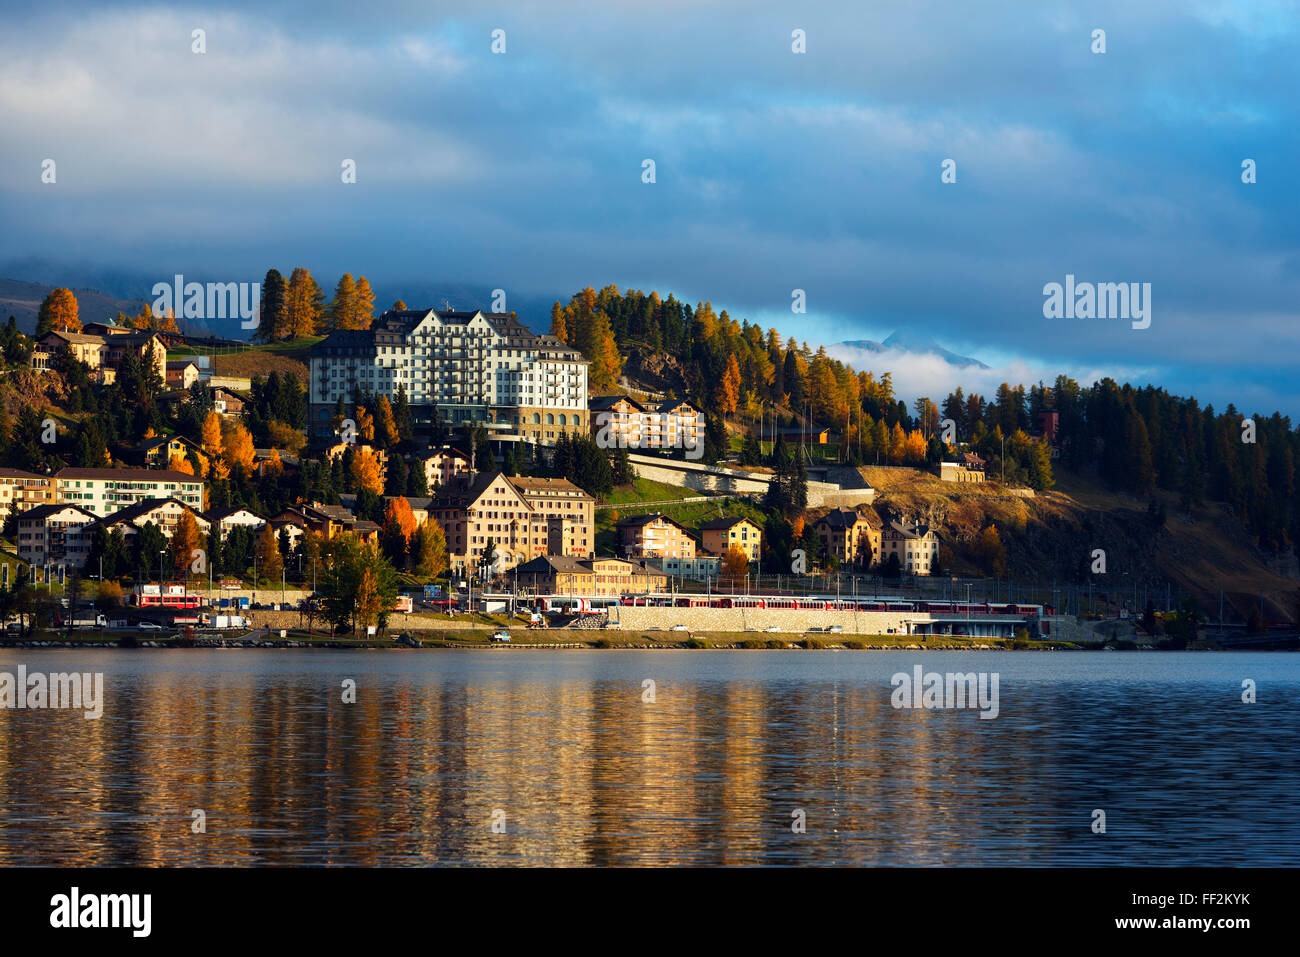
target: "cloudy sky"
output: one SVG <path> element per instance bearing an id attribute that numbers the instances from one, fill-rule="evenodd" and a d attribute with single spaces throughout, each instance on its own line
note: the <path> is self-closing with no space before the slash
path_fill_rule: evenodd
<path id="1" fill-rule="evenodd" d="M 610 283 L 702 300 L 815 344 L 909 332 L 989 362 L 991 372 L 954 374 L 936 361 L 840 354 L 863 367 L 893 370 L 905 393 L 940 395 L 957 382 L 989 392 L 1001 379 L 1030 382 L 1065 370 L 1085 380 L 1105 375 L 1300 419 L 1297 348 L 1300 343 L 1300 126 L 1295 108 L 1300 2 L 1199 0 L 861 3 L 726 2 L 360 3 L 67 4 L 56 1 L 1 14 L 0 50 L 0 271 L 7 279 L 32 262 L 145 277 L 257 281 L 269 266 L 305 265 L 330 286 L 343 270 L 366 275 L 389 298 L 443 282 L 502 289 L 524 303 Z M 1093 282 L 1151 282 L 1151 328 L 1135 331 L 1127 321 L 1043 318 L 1043 286 L 1071 275 Z M 791 290 L 806 290 L 808 314 L 791 314 Z M 41 183 L 41 162 L 57 161 L 57 183 Z M 343 160 L 356 160 L 357 183 L 339 181 Z M 1257 183 L 1242 183 L 1242 160 L 1256 161 Z M 206 30 L 206 54 L 191 53 L 194 29 Z M 793 30 L 806 31 L 806 54 L 791 52 Z M 945 159 L 956 161 L 956 184 L 940 182 Z M 1105 29 L 1106 53 L 1091 52 L 1093 30 Z M 655 160 L 656 182 L 642 183 L 643 159 Z M 505 30 L 505 54 L 491 52 L 495 29 Z"/>

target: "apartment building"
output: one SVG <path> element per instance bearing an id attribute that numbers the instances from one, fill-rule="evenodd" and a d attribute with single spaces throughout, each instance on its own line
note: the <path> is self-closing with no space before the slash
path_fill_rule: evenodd
<path id="1" fill-rule="evenodd" d="M 890 555 L 897 555 L 902 569 L 911 574 L 928 576 L 938 553 L 939 537 L 933 528 L 925 525 L 891 522 L 882 530 L 881 547 L 881 562 L 887 561 Z"/>
<path id="2" fill-rule="evenodd" d="M 487 422 L 504 423 L 529 440 L 552 445 L 560 433 L 585 431 L 588 427 L 587 394 L 587 362 L 580 353 L 554 337 L 533 333 L 510 314 L 424 310 L 386 311 L 365 330 L 336 330 L 312 348 L 310 356 L 309 429 L 318 437 L 327 436 L 338 399 L 350 400 L 355 386 L 368 393 L 394 398 L 399 387 L 404 388 L 416 425 L 431 423 L 436 408 L 440 421 L 454 425 Z"/>
<path id="3" fill-rule="evenodd" d="M 704 523 L 700 526 L 700 533 L 704 549 L 708 554 L 723 558 L 732 546 L 739 547 L 751 562 L 760 561 L 762 530 L 754 521 L 743 517 L 723 517 Z"/>
<path id="4" fill-rule="evenodd" d="M 603 448 L 626 448 L 636 450 L 684 449 L 703 448 L 706 426 L 704 414 L 687 401 L 671 399 L 656 403 L 642 402 L 623 395 L 593 397 L 590 402 L 592 432 Z"/>
<path id="5" fill-rule="evenodd" d="M 868 568 L 880 559 L 881 529 L 875 525 L 865 516 L 853 509 L 841 507 L 833 509 L 813 524 L 821 545 L 822 554 L 843 564 L 857 564 Z"/>
<path id="6" fill-rule="evenodd" d="M 449 568 L 458 573 L 475 572 L 482 561 L 489 541 L 493 544 L 499 570 L 507 570 L 543 555 L 591 556 L 594 545 L 594 499 L 566 480 L 511 479 L 500 472 L 455 475 L 447 484 L 440 486 L 427 507 L 428 515 L 442 527 L 447 545 Z"/>
<path id="7" fill-rule="evenodd" d="M 657 567 L 647 562 L 605 557 L 582 560 L 567 556 L 541 556 L 519 566 L 517 572 L 519 585 L 535 595 L 551 595 L 585 597 L 616 597 L 628 594 L 639 594 L 664 591 L 668 577 Z"/>
<path id="8" fill-rule="evenodd" d="M 669 517 L 658 512 L 621 519 L 616 526 L 616 540 L 619 553 L 628 558 L 660 558 L 693 559 L 696 555 L 696 543 L 690 532 L 682 525 Z"/>
<path id="9" fill-rule="evenodd" d="M 72 504 L 42 504 L 28 509 L 17 518 L 16 545 L 19 558 L 33 566 L 60 565 L 72 568 L 81 568 L 88 558 L 90 539 L 85 530 L 97 520 L 97 516 L 85 509 Z"/>
<path id="10" fill-rule="evenodd" d="M 7 517 L 12 510 L 23 511 L 36 506 L 54 502 L 54 483 L 52 477 L 10 468 L 0 468 L 0 518 Z"/>
<path id="11" fill-rule="evenodd" d="M 594 524 L 595 498 L 567 479 L 516 477 L 508 479 L 533 510 L 536 516 L 545 520 L 547 529 L 546 554 L 588 558 L 594 554 Z"/>
<path id="12" fill-rule="evenodd" d="M 196 476 L 172 470 L 85 468 L 64 468 L 54 475 L 56 502 L 78 505 L 100 516 L 108 516 L 121 509 L 146 500 L 172 498 L 197 511 L 202 509 L 204 502 L 204 481 Z"/>
<path id="13" fill-rule="evenodd" d="M 135 331 L 105 335 L 56 331 L 50 331 L 36 339 L 31 359 L 32 368 L 42 372 L 54 368 L 56 357 L 65 346 L 71 350 L 73 356 L 89 368 L 91 380 L 99 384 L 112 384 L 127 356 L 133 354 L 143 363 L 149 361 L 150 355 L 159 381 L 166 381 L 166 346 L 156 333 Z"/>

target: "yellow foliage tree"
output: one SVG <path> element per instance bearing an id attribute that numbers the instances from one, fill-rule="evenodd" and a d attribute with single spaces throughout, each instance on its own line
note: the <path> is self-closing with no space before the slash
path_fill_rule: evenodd
<path id="1" fill-rule="evenodd" d="M 52 290 L 42 301 L 38 314 L 35 335 L 39 336 L 51 331 L 78 332 L 83 328 L 79 316 L 79 307 L 75 296 L 70 289 L 60 287 Z"/>
<path id="2" fill-rule="evenodd" d="M 355 452 L 351 467 L 353 476 L 359 486 L 377 494 L 383 494 L 383 480 L 378 460 L 373 450 L 367 447 L 362 447 Z"/>
<path id="3" fill-rule="evenodd" d="M 220 455 L 222 451 L 222 438 L 221 419 L 217 412 L 209 411 L 201 426 L 200 439 L 201 449 L 210 456 Z"/>
<path id="4" fill-rule="evenodd" d="M 254 458 L 254 450 L 251 435 L 244 425 L 236 421 L 222 423 L 222 453 L 226 462 L 232 469 L 238 468 L 247 473 L 252 469 Z"/>

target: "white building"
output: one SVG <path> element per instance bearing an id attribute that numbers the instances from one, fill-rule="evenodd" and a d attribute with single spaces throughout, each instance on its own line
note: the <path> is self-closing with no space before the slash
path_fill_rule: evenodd
<path id="1" fill-rule="evenodd" d="M 431 421 L 435 406 L 441 421 L 453 425 L 481 422 L 505 422 L 526 438 L 545 444 L 553 443 L 561 432 L 582 432 L 587 430 L 587 362 L 580 353 L 552 336 L 538 336 L 509 314 L 423 310 L 386 311 L 365 330 L 336 330 L 312 348 L 310 358 L 310 428 L 316 436 L 328 436 L 338 400 L 351 401 L 355 384 L 362 392 L 393 398 L 403 386 L 416 423 Z"/>
<path id="2" fill-rule="evenodd" d="M 89 468 L 64 468 L 54 475 L 56 502 L 75 504 L 99 516 L 109 516 L 121 509 L 146 500 L 174 498 L 197 512 L 203 508 L 204 482 L 196 476 L 171 470 Z"/>

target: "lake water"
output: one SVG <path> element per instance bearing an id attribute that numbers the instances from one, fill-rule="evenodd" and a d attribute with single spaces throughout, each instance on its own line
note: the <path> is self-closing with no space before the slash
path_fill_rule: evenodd
<path id="1" fill-rule="evenodd" d="M 0 865 L 474 864 L 1273 865 L 1300 864 L 1299 655 L 1280 653 L 985 653 L 710 651 L 99 651 L 0 649 L 0 670 L 104 672 L 104 716 L 92 721 L 72 711 L 0 710 Z M 919 664 L 927 671 L 998 673 L 999 715 L 987 721 L 976 710 L 894 709 L 890 676 Z M 1258 702 L 1241 702 L 1244 679 L 1256 682 Z M 356 680 L 356 703 L 341 702 L 345 679 Z M 206 815 L 206 833 L 192 833 L 194 809 Z M 1106 812 L 1106 833 L 1093 833 L 1095 809 Z M 646 679 L 654 681 L 654 703 L 642 701 Z"/>

